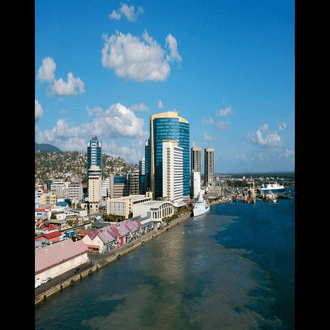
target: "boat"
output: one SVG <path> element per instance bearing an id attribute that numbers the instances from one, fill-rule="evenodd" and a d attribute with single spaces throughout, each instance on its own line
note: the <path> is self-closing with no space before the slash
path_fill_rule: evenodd
<path id="1" fill-rule="evenodd" d="M 268 202 L 272 203 L 276 203 L 277 201 L 277 196 L 271 191 L 269 191 L 265 196 L 265 200 Z"/>
<path id="2" fill-rule="evenodd" d="M 273 182 L 267 182 L 261 186 L 260 190 L 266 192 L 270 191 L 275 192 L 281 192 L 285 191 L 285 189 L 283 185 L 279 185 L 276 181 L 271 181 Z"/>
<path id="3" fill-rule="evenodd" d="M 210 207 L 206 202 L 203 197 L 203 192 L 201 189 L 198 201 L 197 200 L 193 209 L 193 215 L 194 217 L 199 216 L 204 214 L 210 210 Z"/>

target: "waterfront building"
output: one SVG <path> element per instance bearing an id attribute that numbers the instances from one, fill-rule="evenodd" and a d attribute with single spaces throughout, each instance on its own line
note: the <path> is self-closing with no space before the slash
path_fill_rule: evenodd
<path id="1" fill-rule="evenodd" d="M 133 213 L 133 217 L 141 216 L 142 218 L 146 217 L 150 218 L 153 222 L 160 224 L 164 218 L 169 217 L 173 215 L 175 210 L 175 205 L 172 203 L 168 201 L 151 201 L 147 202 L 141 203 L 134 206 Z"/>
<path id="2" fill-rule="evenodd" d="M 98 212 L 99 210 L 100 205 L 101 201 L 101 170 L 98 166 L 92 165 L 89 169 L 88 189 L 89 203 L 90 212 Z"/>
<path id="3" fill-rule="evenodd" d="M 191 150 L 191 172 L 200 172 L 201 174 L 201 147 L 192 147 Z"/>
<path id="4" fill-rule="evenodd" d="M 205 148 L 204 151 L 204 184 L 206 185 L 214 181 L 214 148 Z"/>
<path id="5" fill-rule="evenodd" d="M 137 220 L 132 221 L 128 219 L 124 221 L 92 231 L 87 233 L 82 240 L 87 246 L 90 249 L 100 253 L 105 253 L 112 249 L 120 246 L 128 242 L 135 237 L 139 237 L 142 233 L 142 224 Z"/>
<path id="6" fill-rule="evenodd" d="M 101 143 L 98 139 L 96 135 L 88 142 L 87 147 L 87 182 L 89 178 L 89 170 L 91 166 L 97 166 L 100 168 L 101 172 L 101 179 L 102 177 L 102 152 Z"/>
<path id="7" fill-rule="evenodd" d="M 167 112 L 161 113 L 150 116 L 150 160 L 148 155 L 146 154 L 146 174 L 148 166 L 147 163 L 150 161 L 150 167 L 151 189 L 154 199 L 158 199 L 163 197 L 163 140 L 178 140 L 178 147 L 182 148 L 183 158 L 182 156 L 183 168 L 183 196 L 185 197 L 190 195 L 190 179 L 189 177 L 190 167 L 189 146 L 190 142 L 189 124 L 187 120 L 178 116 L 178 111 L 169 111 Z"/>
<path id="8" fill-rule="evenodd" d="M 162 164 L 163 168 L 163 190 L 162 194 L 163 200 L 168 200 L 175 203 L 182 200 L 183 196 L 183 148 L 178 147 L 178 141 L 163 140 L 163 160 Z"/>
<path id="9" fill-rule="evenodd" d="M 41 281 L 49 277 L 55 278 L 55 277 L 60 275 L 89 261 L 88 254 L 87 256 L 88 249 L 83 241 L 74 242 L 70 239 L 60 242 L 41 248 L 35 250 L 35 280 L 39 279 Z"/>

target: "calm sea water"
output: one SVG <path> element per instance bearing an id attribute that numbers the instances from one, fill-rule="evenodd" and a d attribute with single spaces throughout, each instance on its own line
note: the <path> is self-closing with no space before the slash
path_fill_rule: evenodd
<path id="1" fill-rule="evenodd" d="M 291 200 L 279 200 L 275 206 L 258 200 L 255 205 L 240 203 L 232 205 L 220 204 L 212 207 L 208 214 L 196 219 L 190 218 L 174 228 L 98 271 L 80 282 L 36 306 L 35 311 L 35 329 L 42 329 L 193 329 L 294 329 L 295 325 L 295 233 L 295 197 Z M 292 197 L 296 191 L 291 188 Z"/>

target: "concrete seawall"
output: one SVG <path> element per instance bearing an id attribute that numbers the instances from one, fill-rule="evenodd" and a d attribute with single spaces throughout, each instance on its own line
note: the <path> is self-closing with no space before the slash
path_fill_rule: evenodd
<path id="1" fill-rule="evenodd" d="M 159 229 L 155 232 L 144 238 L 144 236 L 140 237 L 138 242 L 127 243 L 127 248 L 123 250 L 119 251 L 114 255 L 107 257 L 98 263 L 82 271 L 78 274 L 73 276 L 67 280 L 62 282 L 62 283 L 52 287 L 51 288 L 35 297 L 35 305 L 45 300 L 49 297 L 58 292 L 60 292 L 64 289 L 75 284 L 87 276 L 91 275 L 96 271 L 101 268 L 113 261 L 119 259 L 124 255 L 137 248 L 149 241 L 154 239 L 158 236 L 162 234 L 177 225 L 181 222 L 191 217 L 189 212 L 180 217 L 170 222 L 169 226 Z"/>

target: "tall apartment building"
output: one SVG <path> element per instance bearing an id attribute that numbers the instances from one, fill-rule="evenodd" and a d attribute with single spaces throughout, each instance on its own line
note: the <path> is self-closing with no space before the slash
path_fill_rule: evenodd
<path id="1" fill-rule="evenodd" d="M 190 141 L 189 124 L 187 120 L 178 116 L 178 111 L 169 111 L 167 112 L 161 113 L 150 116 L 150 160 L 147 154 L 147 146 L 146 148 L 146 175 L 149 168 L 147 164 L 150 161 L 150 167 L 151 190 L 153 194 L 153 199 L 162 198 L 163 196 L 163 140 L 174 140 L 178 141 L 178 147 L 182 148 L 183 158 L 182 156 L 183 168 L 183 196 L 185 197 L 190 195 L 190 164 L 189 149 Z"/>
<path id="2" fill-rule="evenodd" d="M 163 199 L 167 199 L 173 203 L 180 201 L 183 197 L 183 148 L 178 146 L 178 141 L 167 140 L 163 140 L 163 160 L 162 164 L 163 172 L 163 188 L 162 195 Z"/>
<path id="3" fill-rule="evenodd" d="M 200 172 L 201 174 L 201 147 L 192 147 L 191 150 L 191 172 Z"/>
<path id="4" fill-rule="evenodd" d="M 214 180 L 214 148 L 205 148 L 204 151 L 204 182 L 206 186 L 207 184 L 207 183 L 215 181 Z"/>
<path id="5" fill-rule="evenodd" d="M 89 169 L 88 190 L 89 204 L 90 212 L 98 212 L 101 202 L 101 170 L 98 166 L 92 165 Z"/>
<path id="6" fill-rule="evenodd" d="M 88 142 L 87 147 L 87 181 L 89 177 L 89 170 L 91 166 L 97 166 L 100 168 L 101 172 L 101 179 L 102 177 L 102 153 L 101 142 L 97 139 L 97 135 Z"/>

